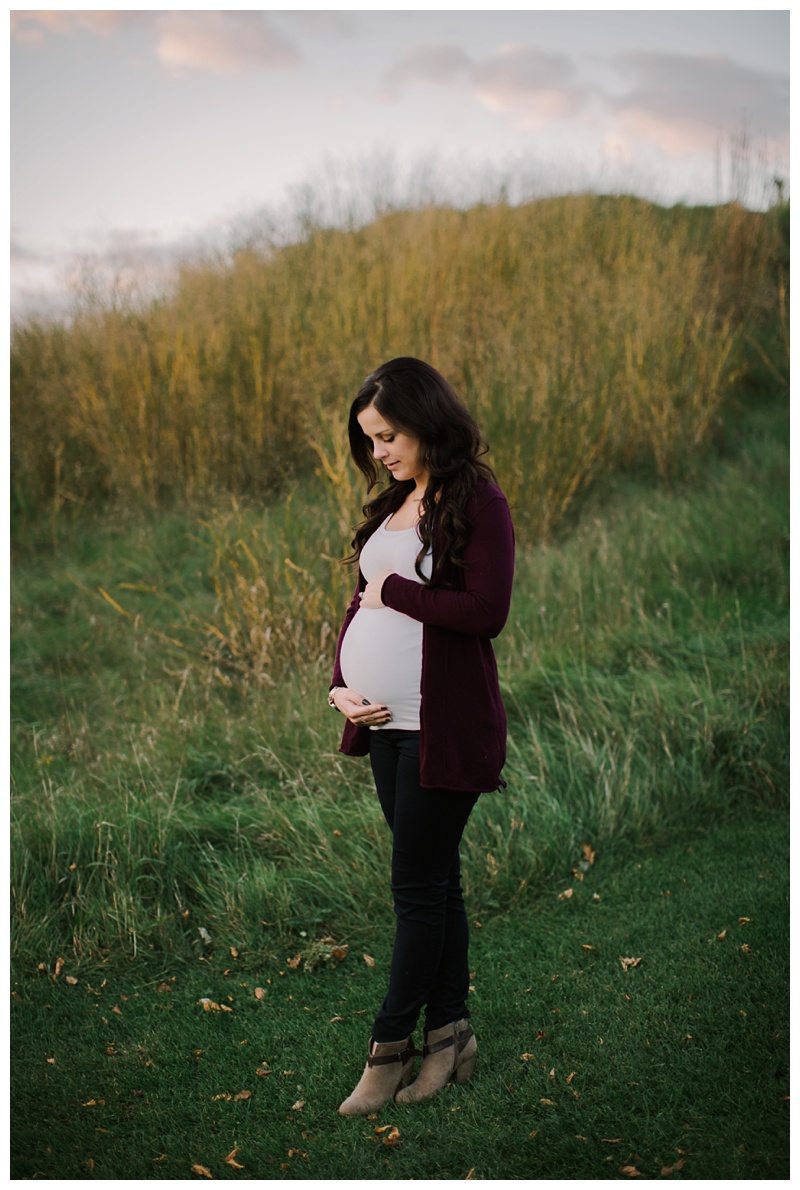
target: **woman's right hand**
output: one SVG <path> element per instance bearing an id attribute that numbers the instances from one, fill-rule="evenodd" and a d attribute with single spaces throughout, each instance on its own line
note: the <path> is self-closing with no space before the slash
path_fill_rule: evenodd
<path id="1" fill-rule="evenodd" d="M 335 706 L 354 726 L 367 727 L 382 725 L 390 721 L 392 717 L 388 708 L 384 704 L 372 703 L 358 692 L 345 687 L 341 687 L 335 691 L 332 697 Z"/>

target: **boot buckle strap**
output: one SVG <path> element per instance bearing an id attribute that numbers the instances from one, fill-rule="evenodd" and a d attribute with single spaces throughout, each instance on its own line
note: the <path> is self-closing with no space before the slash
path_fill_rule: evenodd
<path id="1" fill-rule="evenodd" d="M 414 1048 L 413 1044 L 409 1044 L 405 1049 L 395 1054 L 379 1055 L 368 1054 L 367 1063 L 369 1067 L 387 1065 L 395 1062 L 404 1063 L 414 1056 L 418 1056 L 419 1052 Z"/>
<path id="2" fill-rule="evenodd" d="M 469 1024 L 466 1028 L 456 1035 L 455 1033 L 431 1045 L 425 1044 L 423 1048 L 423 1056 L 428 1056 L 439 1052 L 451 1046 L 458 1040 L 458 1052 L 460 1053 L 465 1047 L 470 1038 L 474 1036 L 474 1031 Z"/>

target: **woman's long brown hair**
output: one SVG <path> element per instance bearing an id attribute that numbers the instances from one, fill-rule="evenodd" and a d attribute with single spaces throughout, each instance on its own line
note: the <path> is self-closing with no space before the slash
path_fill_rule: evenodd
<path id="1" fill-rule="evenodd" d="M 379 481 L 382 466 L 375 460 L 371 444 L 357 420 L 362 411 L 372 405 L 394 429 L 420 438 L 425 468 L 429 475 L 418 528 L 421 544 L 414 570 L 425 583 L 421 563 L 433 545 L 435 525 L 436 543 L 430 585 L 449 586 L 446 576 L 453 566 L 464 567 L 463 554 L 470 526 L 465 511 L 480 479 L 495 481 L 493 470 L 480 457 L 489 449 L 473 418 L 445 378 L 429 364 L 412 357 L 400 357 L 383 364 L 365 380 L 351 407 L 348 426 L 351 455 L 366 479 L 368 494 Z M 397 481 L 390 478 L 388 485 L 363 506 L 364 519 L 356 530 L 348 563 L 356 562 L 367 539 L 388 516 L 398 510 L 415 486 L 415 480 Z"/>

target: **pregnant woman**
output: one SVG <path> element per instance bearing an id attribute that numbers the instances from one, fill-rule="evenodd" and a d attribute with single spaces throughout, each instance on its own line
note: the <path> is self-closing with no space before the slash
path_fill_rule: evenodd
<path id="1" fill-rule="evenodd" d="M 460 879 L 459 843 L 479 794 L 499 788 L 505 756 L 506 722 L 491 640 L 503 629 L 509 610 L 514 566 L 514 533 L 507 502 L 483 456 L 487 450 L 480 431 L 449 383 L 432 366 L 411 357 L 390 360 L 367 378 L 352 404 L 348 426 L 351 452 L 371 491 L 383 479 L 388 480 L 364 508 L 365 519 L 356 530 L 351 561 L 359 563 L 358 583 L 339 636 L 329 702 L 347 718 L 340 751 L 353 756 L 369 755 L 380 804 L 393 836 L 391 877 L 396 929 L 388 990 L 373 1026 L 366 1067 L 356 1088 L 338 1109 L 344 1115 L 368 1114 L 393 1098 L 409 1103 L 432 1096 L 452 1078 L 463 1083 L 474 1069 L 477 1045 L 467 1009 L 469 932 Z M 408 1085 L 416 1055 L 411 1036 L 424 1009 L 424 1057 L 415 1081 Z"/>

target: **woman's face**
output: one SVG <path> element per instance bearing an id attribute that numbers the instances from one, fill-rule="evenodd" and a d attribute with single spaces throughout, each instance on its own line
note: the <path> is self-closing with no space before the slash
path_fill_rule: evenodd
<path id="1" fill-rule="evenodd" d="M 394 478 L 399 481 L 414 479 L 418 488 L 423 488 L 427 485 L 428 473 L 423 463 L 423 453 L 422 442 L 417 436 L 395 430 L 375 408 L 373 404 L 357 415 L 357 419 L 365 435 L 372 441 L 374 458 L 379 462 L 383 463 Z"/>

